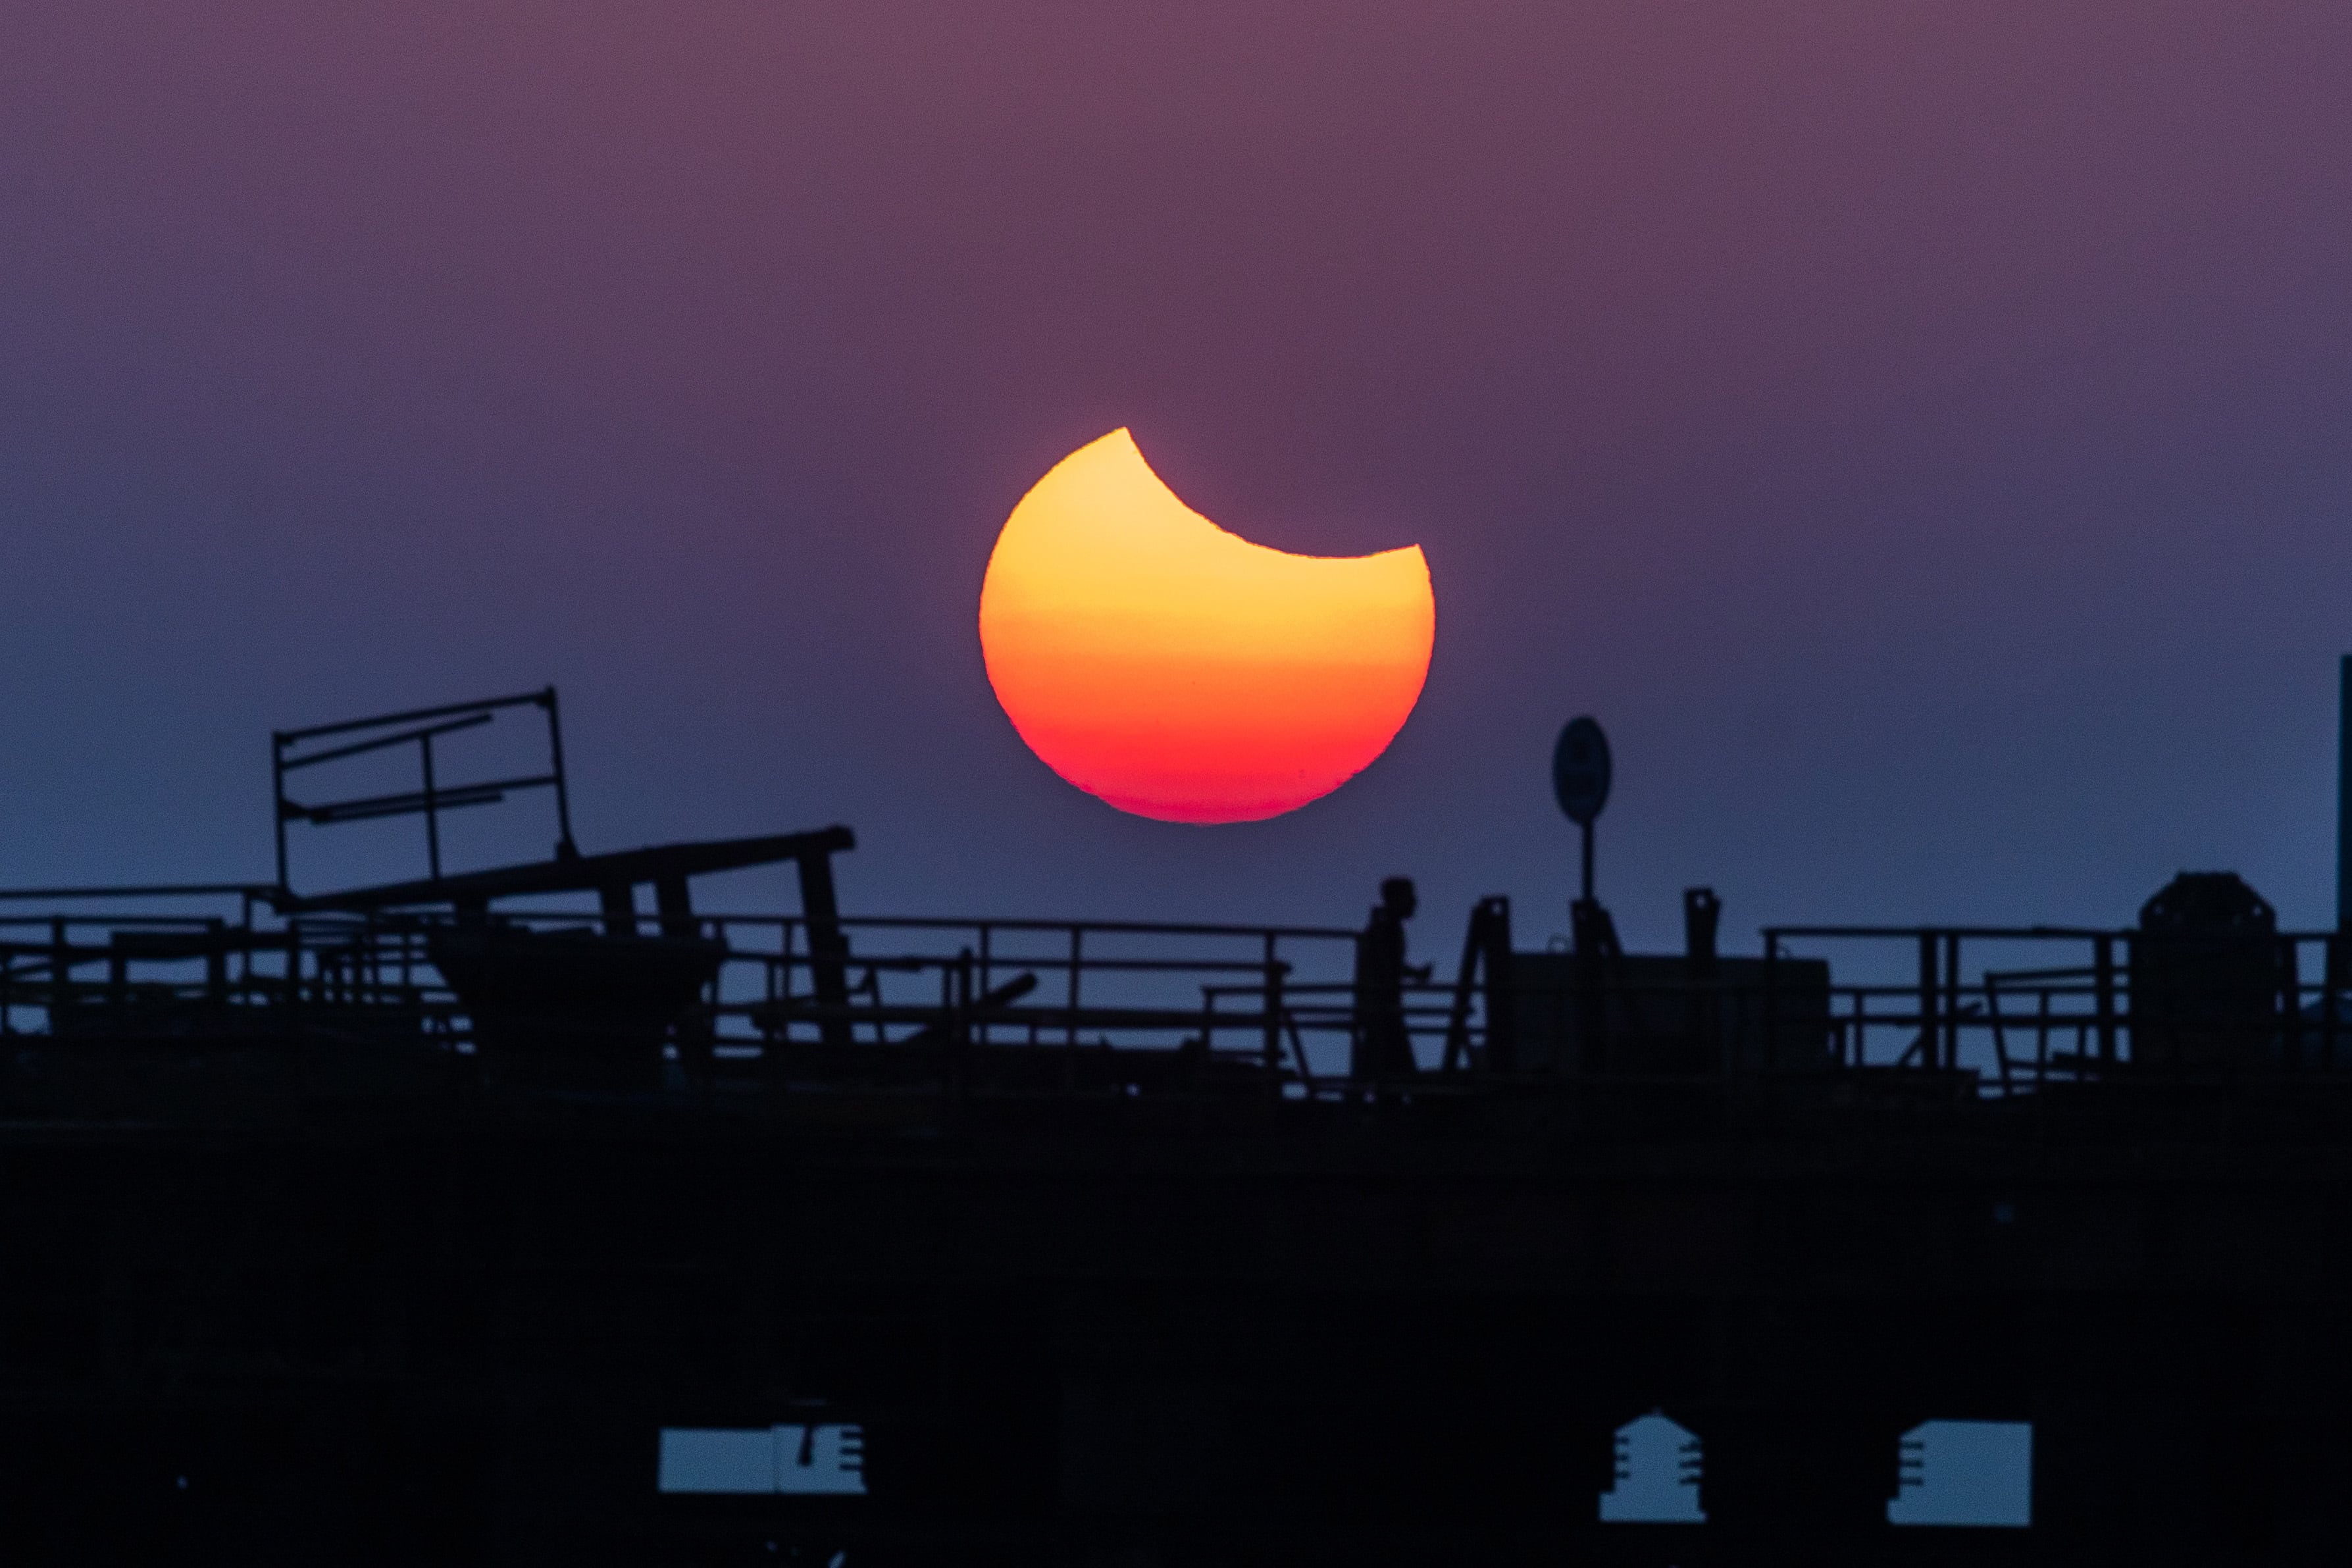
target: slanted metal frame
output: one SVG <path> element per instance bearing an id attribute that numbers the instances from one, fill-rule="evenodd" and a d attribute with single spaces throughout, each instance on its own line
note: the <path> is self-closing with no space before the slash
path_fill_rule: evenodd
<path id="1" fill-rule="evenodd" d="M 425 818 L 427 857 L 431 881 L 442 880 L 438 821 L 441 811 L 500 801 L 511 791 L 550 787 L 554 791 L 559 829 L 558 856 L 574 854 L 556 687 L 551 685 L 541 690 L 497 698 L 410 710 L 291 730 L 272 731 L 272 756 L 277 886 L 290 896 L 287 824 L 299 820 L 317 826 L 398 816 L 421 815 Z M 432 742 L 438 737 L 488 725 L 500 710 L 532 706 L 545 713 L 551 767 L 548 773 L 445 787 L 436 779 Z M 421 789 L 305 805 L 287 795 L 287 775 L 308 768 L 411 743 L 419 747 Z M 344 735 L 362 737 L 320 749 L 303 749 L 316 742 Z"/>

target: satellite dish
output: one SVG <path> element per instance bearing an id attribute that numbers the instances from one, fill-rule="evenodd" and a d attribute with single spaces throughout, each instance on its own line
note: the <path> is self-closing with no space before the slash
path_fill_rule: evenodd
<path id="1" fill-rule="evenodd" d="M 1601 813 L 1606 802 L 1612 781 L 1612 757 L 1606 737 L 1598 722 L 1590 716 L 1576 717 L 1562 729 L 1555 747 L 1552 769 L 1555 792 L 1563 813 L 1578 826 L 1589 828 Z"/>

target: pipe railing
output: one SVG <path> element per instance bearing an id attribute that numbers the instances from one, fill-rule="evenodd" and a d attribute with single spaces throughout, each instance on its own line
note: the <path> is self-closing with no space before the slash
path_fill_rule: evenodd
<path id="1" fill-rule="evenodd" d="M 1482 988 L 1465 1027 L 1454 986 L 1407 986 L 1397 1000 L 1424 1088 L 1579 1079 L 1751 1080 L 1857 1076 L 1891 1083 L 1945 1083 L 1960 1095 L 2011 1096 L 2079 1083 L 2352 1075 L 2352 998 L 2344 988 L 2346 937 L 2326 931 L 2238 939 L 2186 983 L 2167 981 L 2147 934 L 2063 927 L 1836 927 L 1769 929 L 1764 963 L 1736 986 L 1696 967 L 1652 983 L 1612 977 L 1606 960 L 1569 983 Z M 669 933 L 723 944 L 723 958 L 686 1027 L 730 1072 L 791 1064 L 845 1037 L 859 1047 L 1185 1051 L 1297 1095 L 1353 1093 L 1347 1052 L 1360 1025 L 1352 930 L 1195 924 L 875 917 L 839 919 L 847 951 L 808 942 L 809 921 L 792 916 L 699 915 Z M 140 913 L 0 914 L 0 1030 L 15 1035 L 202 1038 L 381 1032 L 461 1050 L 471 1034 L 465 1005 L 433 966 L 429 942 L 457 918 L 354 915 L 257 925 L 245 917 Z M 501 912 L 490 923 L 526 931 L 600 930 L 594 913 Z M 1507 1071 L 1484 1051 L 1496 1007 L 1516 1009 L 1522 1061 Z M 1829 951 L 1869 978 L 1801 984 L 1799 947 Z M 1436 1071 L 1451 1028 L 1470 1042 L 1454 1072 Z M 829 964 L 845 970 L 846 1000 L 825 1000 L 819 973 Z M 1587 1019 L 1600 1019 L 1605 1050 L 1570 1049 Z M 1549 1049 L 1528 1019 L 1570 1019 Z"/>

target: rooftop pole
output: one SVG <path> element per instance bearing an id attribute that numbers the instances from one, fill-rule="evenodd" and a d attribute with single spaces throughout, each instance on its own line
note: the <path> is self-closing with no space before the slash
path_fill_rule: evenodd
<path id="1" fill-rule="evenodd" d="M 2346 654 L 2341 664 L 2339 729 L 2339 784 L 2336 896 L 2336 921 L 2338 932 L 2352 932 L 2352 654 Z"/>

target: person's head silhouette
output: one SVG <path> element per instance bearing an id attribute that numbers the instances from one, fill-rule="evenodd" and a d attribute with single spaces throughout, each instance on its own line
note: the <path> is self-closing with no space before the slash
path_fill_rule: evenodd
<path id="1" fill-rule="evenodd" d="M 1386 879 L 1381 884 L 1381 906 L 1400 920 L 1411 918 L 1417 910 L 1417 895 L 1412 879 L 1399 876 Z"/>

